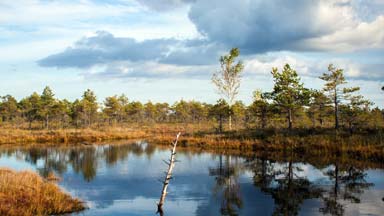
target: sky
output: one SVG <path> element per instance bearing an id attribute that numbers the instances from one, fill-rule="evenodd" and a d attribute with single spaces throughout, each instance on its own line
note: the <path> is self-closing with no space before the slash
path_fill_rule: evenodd
<path id="1" fill-rule="evenodd" d="M 281 69 L 287 62 L 299 73 L 306 88 L 321 89 L 324 83 L 318 77 L 327 71 L 328 64 L 333 63 L 336 67 L 344 69 L 349 86 L 360 86 L 362 95 L 374 102 L 375 106 L 384 107 L 384 92 L 380 90 L 384 83 L 384 0 L 172 0 L 68 0 L 64 1 L 46 0 L 0 0 L 0 96 L 10 94 L 20 99 L 36 92 L 41 93 L 45 86 L 50 86 L 58 98 L 77 99 L 87 89 L 93 90 L 101 103 L 108 96 L 124 94 L 131 100 L 162 102 L 172 103 L 181 99 L 213 103 L 220 98 L 211 81 L 212 74 L 219 69 L 219 57 L 228 53 L 231 48 L 236 47 L 240 49 L 240 59 L 245 63 L 238 99 L 248 104 L 252 101 L 252 92 L 257 89 L 264 91 L 272 91 L 273 81 L 270 72 L 273 66 Z"/>

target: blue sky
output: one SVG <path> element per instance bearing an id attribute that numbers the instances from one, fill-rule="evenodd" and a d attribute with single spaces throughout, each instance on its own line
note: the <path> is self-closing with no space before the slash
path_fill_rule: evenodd
<path id="1" fill-rule="evenodd" d="M 74 0 L 66 1 L 44 0 L 2 0 L 0 6 L 0 95 L 12 94 L 20 99 L 35 91 L 40 92 L 47 84 L 53 89 L 57 97 L 72 99 L 79 98 L 84 90 L 89 88 L 95 91 L 100 102 L 107 96 L 124 93 L 132 100 L 173 102 L 180 99 L 214 102 L 219 98 L 210 80 L 213 72 L 219 69 L 218 58 L 234 47 L 239 47 L 245 66 L 239 98 L 248 104 L 252 98 L 252 91 L 259 89 L 270 91 L 273 85 L 270 73 L 272 67 L 282 68 L 285 63 L 291 64 L 297 71 L 308 88 L 321 88 L 323 84 L 317 77 L 326 71 L 328 63 L 333 63 L 344 70 L 350 85 L 359 85 L 364 96 L 374 101 L 377 106 L 383 107 L 384 96 L 380 89 L 384 82 L 384 0 L 273 0 L 269 1 L 255 0 L 106 0 Z"/>

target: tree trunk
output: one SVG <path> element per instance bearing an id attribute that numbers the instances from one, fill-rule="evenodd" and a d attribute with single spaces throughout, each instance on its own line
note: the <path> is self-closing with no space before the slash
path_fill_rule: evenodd
<path id="1" fill-rule="evenodd" d="M 168 170 L 166 174 L 165 178 L 163 182 L 163 186 L 161 196 L 158 204 L 158 209 L 157 213 L 160 213 L 160 215 L 163 215 L 163 211 L 162 207 L 165 201 L 165 200 L 167 193 L 167 188 L 169 184 L 169 182 L 172 178 L 172 171 L 175 165 L 176 160 L 175 159 L 176 151 L 176 147 L 178 140 L 179 137 L 181 133 L 179 132 L 176 137 L 175 141 L 172 143 L 171 156 L 169 160 L 169 162 L 165 161 L 168 165 Z"/>
<path id="2" fill-rule="evenodd" d="M 353 125 L 352 121 L 349 121 L 348 126 L 349 124 L 349 130 L 350 134 L 353 134 Z"/>
<path id="3" fill-rule="evenodd" d="M 223 118 L 220 114 L 219 119 L 219 132 L 221 133 L 223 130 L 223 125 L 222 122 L 223 124 L 222 118 Z"/>
<path id="4" fill-rule="evenodd" d="M 319 121 L 321 129 L 323 126 L 323 118 L 322 111 L 324 110 L 324 106 L 322 105 L 320 105 L 319 110 Z"/>
<path id="5" fill-rule="evenodd" d="M 228 120 L 229 124 L 229 130 L 232 130 L 232 115 L 229 115 L 229 122 Z"/>
<path id="6" fill-rule="evenodd" d="M 262 110 L 261 117 L 262 125 L 261 126 L 263 130 L 266 126 L 266 111 L 264 110 Z"/>
<path id="7" fill-rule="evenodd" d="M 335 90 L 334 95 L 335 93 L 334 99 L 335 111 L 334 115 L 335 119 L 335 129 L 338 129 L 339 128 L 339 124 L 338 111 L 338 101 L 336 87 Z"/>
<path id="8" fill-rule="evenodd" d="M 292 109 L 288 109 L 288 129 L 291 130 L 292 128 Z"/>
<path id="9" fill-rule="evenodd" d="M 49 117 L 50 116 L 46 115 L 45 122 L 45 126 L 48 131 L 49 128 Z"/>
<path id="10" fill-rule="evenodd" d="M 316 118 L 314 113 L 313 112 L 312 123 L 312 127 L 315 128 L 316 126 Z"/>

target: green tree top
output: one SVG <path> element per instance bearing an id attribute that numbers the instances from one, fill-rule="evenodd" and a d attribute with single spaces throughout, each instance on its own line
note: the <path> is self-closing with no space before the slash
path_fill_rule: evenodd
<path id="1" fill-rule="evenodd" d="M 114 118 L 120 114 L 122 107 L 120 103 L 119 104 L 119 100 L 118 96 L 114 95 L 116 96 L 107 97 L 104 102 L 104 106 L 105 106 L 104 110 L 103 110 L 106 115 L 111 118 Z"/>
<path id="2" fill-rule="evenodd" d="M 91 125 L 93 121 L 96 117 L 97 115 L 98 105 L 96 96 L 94 92 L 89 89 L 87 89 L 83 94 L 81 102 L 81 105 L 82 113 L 85 114 L 85 121 L 88 122 L 88 125 Z"/>
<path id="3" fill-rule="evenodd" d="M 232 106 L 238 93 L 240 85 L 241 77 L 241 73 L 244 67 L 242 62 L 238 61 L 235 65 L 235 60 L 240 54 L 239 48 L 231 48 L 229 55 L 221 56 L 220 60 L 220 64 L 221 70 L 214 73 L 212 77 L 212 81 L 216 86 L 219 92 L 227 101 L 230 107 Z M 232 129 L 231 114 L 228 121 L 230 130 Z"/>
<path id="4" fill-rule="evenodd" d="M 236 96 L 237 96 L 240 85 L 241 77 L 240 75 L 243 69 L 243 64 L 240 60 L 235 64 L 235 60 L 240 54 L 239 48 L 231 48 L 229 55 L 221 56 L 220 60 L 220 64 L 221 70 L 213 74 L 212 81 L 216 86 L 219 92 L 227 101 L 231 106 L 234 101 Z"/>
<path id="5" fill-rule="evenodd" d="M 329 64 L 328 68 L 328 72 L 324 73 L 319 78 L 325 81 L 326 82 L 324 86 L 324 91 L 328 93 L 328 96 L 330 100 L 332 100 L 334 107 L 335 130 L 339 128 L 339 104 L 344 97 L 348 94 L 355 92 L 359 90 L 360 89 L 355 87 L 351 88 L 342 88 L 343 85 L 347 83 L 344 76 L 344 70 L 339 68 L 335 68 L 333 64 Z"/>
<path id="6" fill-rule="evenodd" d="M 54 101 L 54 94 L 50 87 L 48 86 L 46 86 L 43 91 L 41 97 L 43 103 L 49 103 L 53 101 Z"/>
<path id="7" fill-rule="evenodd" d="M 302 82 L 300 78 L 295 70 L 291 68 L 289 64 L 286 64 L 280 73 L 277 68 L 273 68 L 271 73 L 274 79 L 275 84 L 271 95 L 276 104 L 285 108 L 290 109 L 296 108 L 297 106 L 301 106 L 307 104 L 309 100 L 310 91 L 304 87 Z"/>
<path id="8" fill-rule="evenodd" d="M 298 108 L 309 103 L 310 95 L 310 90 L 304 88 L 303 84 L 300 78 L 295 70 L 291 68 L 289 64 L 286 64 L 280 73 L 277 68 L 273 68 L 271 73 L 274 79 L 274 87 L 272 92 L 267 96 L 274 101 L 276 105 L 287 111 L 288 126 L 291 130 L 292 126 L 293 112 Z"/>
<path id="9" fill-rule="evenodd" d="M 333 98 L 336 98 L 336 100 L 339 100 L 339 98 L 337 98 L 338 94 L 343 90 L 339 87 L 342 85 L 347 83 L 345 80 L 344 74 L 344 70 L 336 67 L 332 65 L 334 64 L 329 64 L 328 68 L 328 72 L 324 73 L 323 74 L 323 75 L 319 77 L 326 82 L 324 86 L 324 91 L 328 92 Z"/>

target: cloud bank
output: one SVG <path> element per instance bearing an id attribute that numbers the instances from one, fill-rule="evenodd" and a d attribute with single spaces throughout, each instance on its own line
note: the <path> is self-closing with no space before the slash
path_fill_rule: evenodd
<path id="1" fill-rule="evenodd" d="M 320 67 L 324 68 L 331 60 L 346 68 L 347 75 L 354 78 L 369 79 L 383 79 L 384 74 L 381 68 L 382 64 L 375 62 L 364 63 L 335 58 L 334 54 L 341 53 L 345 56 L 354 52 L 367 52 L 384 49 L 384 5 L 382 1 L 338 0 L 311 1 L 305 0 L 273 0 L 269 1 L 255 0 L 240 1 L 234 0 L 209 0 L 164 0 L 158 1 L 142 0 L 138 3 L 150 9 L 163 13 L 181 7 L 189 7 L 188 16 L 201 36 L 194 39 L 167 38 L 153 39 L 148 39 L 140 41 L 127 37 L 117 37 L 106 31 L 98 31 L 94 35 L 82 38 L 61 52 L 50 55 L 38 61 L 39 65 L 45 67 L 70 68 L 92 68 L 99 73 L 90 73 L 89 76 L 118 78 L 127 77 L 137 77 L 156 78 L 178 76 L 191 77 L 202 77 L 214 71 L 205 71 L 213 68 L 218 63 L 218 58 L 232 47 L 239 47 L 246 65 L 247 74 L 265 74 L 269 72 L 271 66 L 279 66 L 275 64 L 291 63 L 297 66 L 306 76 L 317 76 Z M 301 58 L 300 53 L 312 52 L 322 54 L 324 60 L 319 63 L 318 59 L 308 60 Z M 270 54 L 275 56 L 264 63 L 261 56 Z M 286 52 L 300 54 L 281 57 Z"/>

